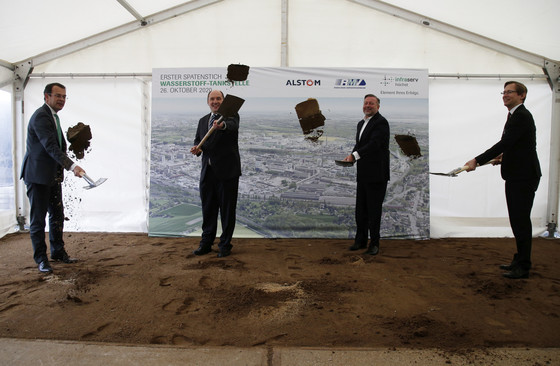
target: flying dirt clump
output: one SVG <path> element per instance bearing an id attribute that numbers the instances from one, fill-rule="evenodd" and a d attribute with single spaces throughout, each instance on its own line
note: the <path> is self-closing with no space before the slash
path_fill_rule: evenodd
<path id="1" fill-rule="evenodd" d="M 305 101 L 297 104 L 295 108 L 302 130 L 307 140 L 315 142 L 322 136 L 325 118 L 321 112 L 318 102 L 315 98 L 309 98 Z"/>
<path id="2" fill-rule="evenodd" d="M 70 143 L 69 150 L 73 152 L 77 159 L 83 159 L 85 150 L 89 148 L 92 136 L 90 126 L 80 122 L 75 126 L 69 128 L 67 132 L 67 138 Z"/>
<path id="3" fill-rule="evenodd" d="M 399 134 L 394 136 L 397 143 L 403 152 L 407 157 L 417 158 L 422 156 L 419 145 L 415 136 L 409 134 L 405 135 L 403 134 Z"/>
<path id="4" fill-rule="evenodd" d="M 250 67 L 246 65 L 238 64 L 230 64 L 227 69 L 227 78 L 232 84 L 236 81 L 243 81 L 247 80 L 248 75 Z"/>

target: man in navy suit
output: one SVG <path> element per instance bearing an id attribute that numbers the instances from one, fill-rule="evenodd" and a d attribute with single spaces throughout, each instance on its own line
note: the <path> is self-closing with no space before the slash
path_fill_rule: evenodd
<path id="1" fill-rule="evenodd" d="M 355 216 L 357 228 L 354 244 L 349 249 L 353 251 L 366 248 L 366 254 L 375 255 L 379 253 L 381 219 L 382 213 L 382 206 L 390 177 L 389 148 L 389 139 L 390 131 L 388 121 L 379 113 L 380 103 L 379 98 L 372 94 L 367 94 L 364 99 L 363 106 L 364 119 L 359 122 L 357 126 L 356 143 L 351 154 L 343 160 L 350 162 L 357 162 L 357 186 Z M 370 240 L 368 247 L 368 232 Z"/>
<path id="2" fill-rule="evenodd" d="M 531 113 L 525 108 L 524 103 L 527 93 L 527 86 L 515 81 L 509 81 L 504 84 L 503 101 L 508 110 L 507 120 L 502 135 L 501 140 L 489 149 L 466 163 L 468 167 L 467 171 L 475 170 L 477 165 L 483 165 L 495 157 L 501 164 L 501 174 L 505 182 L 505 191 L 510 223 L 517 244 L 517 251 L 511 263 L 506 265 L 500 265 L 501 269 L 508 271 L 502 275 L 510 279 L 528 278 L 531 266 L 532 234 L 532 225 L 530 216 L 536 191 L 538 187 L 541 175 L 540 165 L 536 149 L 536 127 Z"/>
<path id="3" fill-rule="evenodd" d="M 66 154 L 66 142 L 63 135 L 57 113 L 64 107 L 66 99 L 66 89 L 62 84 L 53 83 L 47 85 L 44 90 L 44 96 L 45 104 L 36 110 L 30 119 L 28 126 L 27 141 L 27 149 L 23 161 L 21 175 L 27 187 L 27 193 L 30 203 L 30 235 L 34 253 L 33 257 L 38 266 L 40 272 L 45 273 L 53 272 L 47 256 L 45 237 L 45 219 L 48 212 L 49 215 L 49 235 L 51 259 L 65 263 L 71 263 L 77 261 L 68 256 L 64 248 L 63 233 L 64 215 L 61 184 L 63 180 L 63 169 L 72 170 L 75 176 L 80 177 L 86 172 L 75 164 Z"/>
<path id="4" fill-rule="evenodd" d="M 203 213 L 202 236 L 198 249 L 194 251 L 194 255 L 203 255 L 210 252 L 217 233 L 217 221 L 219 212 L 221 218 L 222 232 L 218 246 L 219 250 L 218 257 L 230 256 L 232 247 L 231 243 L 236 221 L 236 211 L 239 181 L 241 174 L 241 164 L 238 143 L 239 117 L 238 113 L 218 123 L 219 116 L 216 114 L 224 99 L 223 93 L 219 90 L 212 90 L 207 97 L 207 103 L 210 108 L 211 112 L 200 119 L 191 153 L 198 156 L 202 153 L 202 166 L 199 187 Z M 201 147 L 196 147 L 213 125 L 216 129 Z"/>

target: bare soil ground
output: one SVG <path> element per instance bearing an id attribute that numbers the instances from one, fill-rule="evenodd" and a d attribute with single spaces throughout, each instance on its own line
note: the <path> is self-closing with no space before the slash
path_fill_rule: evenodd
<path id="1" fill-rule="evenodd" d="M 222 259 L 214 252 L 199 258 L 191 253 L 198 245 L 198 238 L 160 238 L 140 234 L 66 233 L 67 253 L 81 260 L 74 264 L 53 263 L 54 274 L 40 275 L 34 262 L 28 234 L 20 233 L 0 238 L 0 337 L 15 338 L 89 341 L 114 343 L 201 346 L 343 347 L 434 348 L 452 352 L 464 352 L 499 347 L 530 348 L 560 348 L 560 248 L 558 240 L 534 239 L 532 276 L 526 280 L 510 280 L 502 277 L 498 264 L 510 262 L 514 249 L 513 239 L 495 239 L 383 240 L 380 255 L 374 257 L 349 251 L 350 240 L 312 239 L 234 239 L 233 255 Z"/>

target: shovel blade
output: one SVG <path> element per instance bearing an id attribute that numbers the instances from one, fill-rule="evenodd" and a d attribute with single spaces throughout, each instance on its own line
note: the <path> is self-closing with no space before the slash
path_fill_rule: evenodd
<path id="1" fill-rule="evenodd" d="M 102 178 L 98 179 L 95 183 L 95 185 L 96 187 L 100 185 L 106 181 L 108 179 L 106 178 Z"/>
<path id="2" fill-rule="evenodd" d="M 245 100 L 231 94 L 225 95 L 225 97 L 217 112 L 218 114 L 222 115 L 224 119 L 234 116 L 239 110 L 243 104 Z"/>
<path id="3" fill-rule="evenodd" d="M 106 178 L 101 178 L 96 181 L 95 182 L 90 179 L 86 179 L 89 185 L 87 186 L 82 187 L 87 190 L 97 187 L 103 183 L 108 179 Z"/>

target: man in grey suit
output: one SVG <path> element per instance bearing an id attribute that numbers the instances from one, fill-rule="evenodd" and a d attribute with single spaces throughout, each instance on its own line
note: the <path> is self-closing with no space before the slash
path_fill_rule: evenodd
<path id="1" fill-rule="evenodd" d="M 207 102 L 211 112 L 200 119 L 191 153 L 198 156 L 202 153 L 202 164 L 199 188 L 202 205 L 203 220 L 202 225 L 202 237 L 198 248 L 193 252 L 197 256 L 204 255 L 210 252 L 217 233 L 217 226 L 218 212 L 221 218 L 222 232 L 218 245 L 219 249 L 218 258 L 230 256 L 233 245 L 231 243 L 236 221 L 236 209 L 238 193 L 239 179 L 241 175 L 241 166 L 238 142 L 239 123 L 240 119 L 238 113 L 218 123 L 219 116 L 217 112 L 224 100 L 224 94 L 219 90 L 212 90 L 207 96 Z M 200 148 L 197 147 L 212 126 L 217 129 Z"/>
<path id="2" fill-rule="evenodd" d="M 503 101 L 508 110 L 507 120 L 500 141 L 483 153 L 465 163 L 468 167 L 467 171 L 475 170 L 477 165 L 482 165 L 495 158 L 501 163 L 501 174 L 505 182 L 505 188 L 506 200 L 511 227 L 516 241 L 517 251 L 511 263 L 500 265 L 501 269 L 508 271 L 503 274 L 504 277 L 513 279 L 528 278 L 531 266 L 532 234 L 532 225 L 530 216 L 536 191 L 538 187 L 541 175 L 541 170 L 536 148 L 536 126 L 531 114 L 524 105 L 527 93 L 527 89 L 524 84 L 514 81 L 509 81 L 504 84 Z"/>
<path id="3" fill-rule="evenodd" d="M 368 94 L 364 97 L 363 108 L 364 118 L 357 124 L 356 143 L 351 154 L 343 160 L 350 162 L 357 162 L 357 186 L 355 214 L 357 229 L 354 243 L 349 249 L 353 251 L 366 248 L 368 241 L 368 232 L 370 241 L 366 254 L 375 255 L 379 253 L 382 206 L 385 196 L 390 175 L 389 146 L 390 130 L 388 122 L 379 112 L 380 104 L 379 98 L 372 94 Z"/>
<path id="4" fill-rule="evenodd" d="M 62 84 L 54 83 L 47 85 L 44 90 L 44 105 L 37 109 L 29 120 L 28 128 L 26 150 L 22 166 L 21 175 L 27 187 L 27 193 L 30 203 L 30 235 L 34 253 L 33 257 L 38 266 L 39 271 L 43 273 L 49 273 L 53 271 L 47 256 L 45 237 L 45 220 L 48 212 L 49 218 L 49 235 L 51 259 L 65 263 L 71 263 L 77 261 L 68 256 L 64 247 L 63 235 L 64 215 L 61 184 L 63 180 L 63 169 L 70 170 L 79 178 L 86 173 L 82 168 L 74 163 L 66 154 L 66 142 L 63 135 L 57 113 L 64 107 L 66 99 L 66 89 Z"/>

